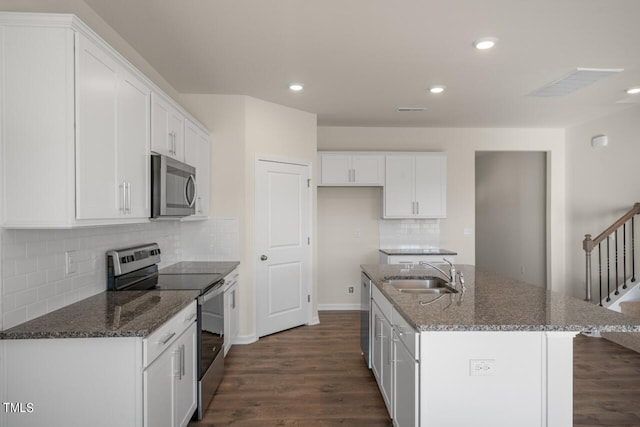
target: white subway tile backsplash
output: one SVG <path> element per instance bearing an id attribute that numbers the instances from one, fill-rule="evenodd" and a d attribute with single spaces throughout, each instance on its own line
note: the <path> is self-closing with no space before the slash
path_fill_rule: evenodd
<path id="1" fill-rule="evenodd" d="M 41 316 L 41 315 L 46 314 L 47 310 L 47 305 L 45 301 L 39 301 L 41 302 L 36 302 L 31 304 L 26 307 L 27 309 L 27 317 L 30 319 Z"/>
<path id="2" fill-rule="evenodd" d="M 30 273 L 27 276 L 27 287 L 30 288 L 34 288 L 42 285 L 46 283 L 47 276 L 45 271 L 40 271 L 36 272 Z"/>
<path id="3" fill-rule="evenodd" d="M 2 279 L 0 286 L 1 328 L 6 329 L 106 290 L 106 251 L 138 244 L 157 242 L 162 250 L 162 267 L 184 260 L 209 260 L 226 261 L 239 259 L 239 223 L 237 219 L 215 218 L 207 221 L 188 222 L 170 221 L 156 221 L 146 224 L 140 224 L 72 229 L 40 230 L 0 230 Z M 76 272 L 66 276 L 66 251 L 75 251 Z"/>
<path id="4" fill-rule="evenodd" d="M 390 249 L 411 248 L 425 248 L 438 247 L 440 240 L 440 227 L 439 220 L 413 219 L 406 219 L 402 220 L 380 220 L 379 223 L 380 248 Z"/>
<path id="5" fill-rule="evenodd" d="M 15 294 L 15 306 L 18 307 L 26 306 L 33 303 L 37 302 L 37 291 L 33 289 L 25 291 Z"/>
<path id="6" fill-rule="evenodd" d="M 21 276 L 16 276 L 3 280 L 3 295 L 15 294 L 16 293 L 25 290 L 27 287 L 27 281 L 25 275 L 19 275 Z"/>

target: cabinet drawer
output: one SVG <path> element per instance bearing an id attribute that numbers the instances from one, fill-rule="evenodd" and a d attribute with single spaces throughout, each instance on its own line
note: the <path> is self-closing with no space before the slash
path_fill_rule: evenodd
<path id="1" fill-rule="evenodd" d="M 393 308 L 391 303 L 382 293 L 374 283 L 372 286 L 372 299 L 377 305 L 384 316 L 390 321 L 392 318 L 392 314 Z"/>
<path id="2" fill-rule="evenodd" d="M 392 319 L 392 326 L 396 333 L 411 355 L 415 360 L 419 360 L 419 344 L 418 346 L 419 335 L 415 329 L 409 324 L 395 308 L 393 308 Z"/>
<path id="3" fill-rule="evenodd" d="M 187 329 L 192 323 L 196 321 L 197 313 L 197 304 L 195 300 L 155 331 L 143 340 L 143 367 L 147 367 Z"/>

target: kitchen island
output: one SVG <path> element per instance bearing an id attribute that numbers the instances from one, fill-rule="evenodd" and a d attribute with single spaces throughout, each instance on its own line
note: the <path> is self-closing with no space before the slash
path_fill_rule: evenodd
<path id="1" fill-rule="evenodd" d="M 395 425 L 446 426 L 571 426 L 573 415 L 573 337 L 581 331 L 608 331 L 625 332 L 640 331 L 640 321 L 573 298 L 467 266 L 455 266 L 465 275 L 466 287 L 464 291 L 457 284 L 456 293 L 433 294 L 401 292 L 389 283 L 385 278 L 443 276 L 435 269 L 418 266 L 409 269 L 399 265 L 362 265 L 361 268 L 373 281 L 372 334 L 372 366 Z M 405 362 L 408 358 L 414 359 L 413 364 Z"/>

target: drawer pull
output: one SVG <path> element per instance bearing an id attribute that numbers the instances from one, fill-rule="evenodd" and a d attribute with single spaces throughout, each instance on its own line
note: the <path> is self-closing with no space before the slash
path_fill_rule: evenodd
<path id="1" fill-rule="evenodd" d="M 159 341 L 160 343 L 160 344 L 164 345 L 168 343 L 176 334 L 176 332 L 174 332 L 170 334 L 164 339 Z"/>
<path id="2" fill-rule="evenodd" d="M 197 313 L 193 313 L 192 315 L 188 317 L 185 321 L 185 323 L 187 323 L 191 321 L 196 317 Z"/>

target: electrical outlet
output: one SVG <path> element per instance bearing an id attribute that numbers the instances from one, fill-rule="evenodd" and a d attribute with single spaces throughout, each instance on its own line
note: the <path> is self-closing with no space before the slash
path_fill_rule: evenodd
<path id="1" fill-rule="evenodd" d="M 353 286 L 349 286 L 348 288 L 348 292 L 349 294 L 353 294 L 354 292 L 354 288 Z"/>
<path id="2" fill-rule="evenodd" d="M 76 255 L 76 251 L 67 251 L 65 254 L 65 260 L 66 264 L 65 267 L 65 271 L 67 276 L 76 273 L 77 266 Z"/>
<path id="3" fill-rule="evenodd" d="M 495 376 L 495 359 L 471 359 L 469 362 L 470 376 Z"/>

